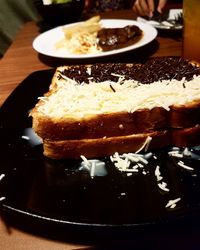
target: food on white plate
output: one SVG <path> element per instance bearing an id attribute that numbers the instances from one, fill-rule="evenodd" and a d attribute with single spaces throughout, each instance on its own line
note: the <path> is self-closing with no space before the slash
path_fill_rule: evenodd
<path id="1" fill-rule="evenodd" d="M 161 58 L 153 58 L 143 64 L 102 64 L 67 66 L 58 67 L 54 75 L 49 90 L 43 97 L 39 97 L 39 101 L 33 109 L 31 113 L 33 120 L 33 128 L 43 141 L 44 155 L 52 159 L 78 158 L 82 155 L 88 158 L 100 157 L 112 155 L 116 152 L 120 153 L 136 152 L 142 149 L 150 150 L 170 146 L 186 147 L 200 144 L 200 69 L 197 64 L 178 58 Z"/>
<path id="2" fill-rule="evenodd" d="M 67 27 L 63 26 L 63 28 L 64 38 L 56 43 L 55 48 L 58 50 L 66 50 L 74 54 L 86 54 L 97 53 L 102 50 L 99 50 L 101 49 L 97 47 L 97 45 L 96 39 L 97 33 L 101 28 L 100 22 L 100 16 L 94 16 L 86 21 Z"/>
<path id="3" fill-rule="evenodd" d="M 65 51 L 66 49 L 69 53 L 78 54 L 87 54 L 100 53 L 103 51 L 107 51 L 115 49 L 123 48 L 135 43 L 141 39 L 142 35 L 142 30 L 138 26 L 134 25 L 128 25 L 124 27 L 109 28 L 103 27 L 102 28 L 100 16 L 95 16 L 87 20 L 67 27 L 63 26 L 64 38 L 57 42 L 55 45 L 56 50 L 61 50 Z"/>

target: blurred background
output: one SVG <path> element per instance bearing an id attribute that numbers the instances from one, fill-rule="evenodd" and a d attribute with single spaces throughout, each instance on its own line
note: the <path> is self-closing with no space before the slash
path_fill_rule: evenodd
<path id="1" fill-rule="evenodd" d="M 2 57 L 5 52 L 12 42 L 17 33 L 25 22 L 32 20 L 36 20 L 36 22 L 39 18 L 38 12 L 34 6 L 34 5 L 32 0 L 0 0 L 0 53 L 0 57 Z"/>
<path id="2" fill-rule="evenodd" d="M 94 0 L 70 0 L 66 3 L 58 4 L 47 5 L 43 6 L 43 1 L 51 1 L 49 0 L 0 0 L 0 59 L 4 55 L 6 51 L 14 39 L 16 35 L 24 23 L 28 21 L 37 21 L 41 29 L 43 31 L 56 26 L 73 22 L 78 21 L 81 16 L 82 12 L 94 15 L 94 13 L 101 11 L 108 11 L 112 9 L 116 9 L 131 8 L 135 0 Z M 41 28 L 41 19 L 46 21 L 46 24 L 43 23 Z M 60 3 L 64 0 L 53 0 Z"/>

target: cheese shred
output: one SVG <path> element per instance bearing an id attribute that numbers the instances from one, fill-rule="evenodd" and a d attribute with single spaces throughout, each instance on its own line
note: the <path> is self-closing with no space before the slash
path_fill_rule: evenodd
<path id="1" fill-rule="evenodd" d="M 64 117 L 86 117 L 92 115 L 121 112 L 127 112 L 132 113 L 139 109 L 151 109 L 155 107 L 161 107 L 169 111 L 172 105 L 180 105 L 193 102 L 200 100 L 200 76 L 196 76 L 192 80 L 187 82 L 183 79 L 180 81 L 174 79 L 172 80 L 165 80 L 156 82 L 149 84 L 141 84 L 134 80 L 126 80 L 121 76 L 119 76 L 119 82 L 108 81 L 100 82 L 96 82 L 92 81 L 88 84 L 84 83 L 78 84 L 75 80 L 67 78 L 67 77 L 59 79 L 53 86 L 54 88 L 50 95 L 45 97 L 40 98 L 41 102 L 38 106 L 38 111 L 55 118 Z M 182 83 L 183 81 L 186 87 L 187 88 L 183 88 Z"/>

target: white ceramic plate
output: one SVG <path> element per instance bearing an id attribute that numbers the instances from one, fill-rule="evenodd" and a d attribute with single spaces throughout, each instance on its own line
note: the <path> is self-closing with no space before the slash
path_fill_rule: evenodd
<path id="1" fill-rule="evenodd" d="M 149 43 L 153 40 L 154 40 L 157 35 L 157 30 L 149 24 L 143 23 L 137 21 L 121 19 L 102 19 L 101 21 L 102 27 L 110 28 L 123 27 L 127 25 L 137 25 L 143 32 L 143 36 L 139 41 L 132 45 L 128 46 L 127 47 L 109 51 L 96 53 L 94 54 L 73 54 L 67 51 L 64 53 L 55 48 L 55 44 L 63 38 L 64 38 L 64 34 L 62 30 L 62 26 L 60 26 L 45 32 L 36 37 L 33 42 L 33 48 L 38 52 L 45 55 L 53 57 L 62 58 L 80 59 L 81 58 L 90 58 L 99 57 L 121 53 L 139 48 Z M 73 24 L 65 25 L 65 27 L 72 26 L 76 24 L 74 22 Z"/>

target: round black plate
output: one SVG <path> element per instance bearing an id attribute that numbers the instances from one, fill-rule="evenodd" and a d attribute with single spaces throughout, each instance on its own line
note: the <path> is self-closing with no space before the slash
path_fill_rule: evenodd
<path id="1" fill-rule="evenodd" d="M 118 170 L 109 158 L 99 159 L 105 163 L 104 168 L 91 175 L 91 171 L 81 167 L 81 160 L 69 160 L 57 161 L 48 159 L 43 156 L 42 145 L 40 141 L 31 129 L 31 120 L 29 112 L 34 106 L 39 96 L 46 92 L 53 76 L 54 70 L 33 72 L 17 87 L 1 108 L 0 113 L 0 157 L 1 161 L 0 172 L 0 201 L 2 210 L 27 217 L 47 223 L 53 223 L 65 225 L 102 228 L 125 228 L 159 224 L 172 221 L 192 215 L 198 216 L 200 205 L 200 160 L 198 147 L 190 150 L 195 157 L 193 158 L 185 154 L 184 158 L 172 157 L 167 153 L 172 149 L 163 149 L 159 151 L 151 152 L 148 162 L 141 167 L 138 172 L 130 174 Z M 158 166 L 163 180 L 158 180 L 155 171 Z M 166 183 L 169 191 L 163 190 L 157 184 Z M 175 206 L 166 206 L 169 201 L 178 199 Z M 192 167 L 192 169 L 187 169 L 181 166 L 180 161 L 186 166 Z M 174 149 L 182 154 L 185 149 Z"/>

